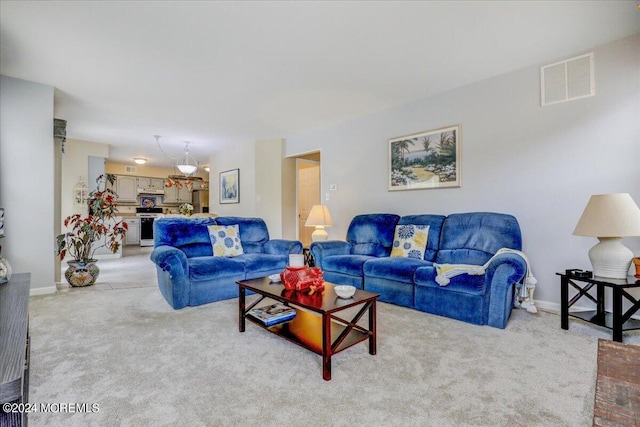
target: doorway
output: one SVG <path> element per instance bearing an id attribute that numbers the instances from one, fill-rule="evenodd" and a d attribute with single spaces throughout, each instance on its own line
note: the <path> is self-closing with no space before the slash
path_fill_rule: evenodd
<path id="1" fill-rule="evenodd" d="M 321 204 L 321 185 L 320 162 L 320 153 L 318 152 L 296 158 L 296 183 L 297 215 L 298 222 L 297 233 L 297 237 L 302 243 L 304 248 L 308 248 L 312 242 L 311 235 L 314 230 L 312 227 L 306 227 L 305 223 L 313 205 Z"/>

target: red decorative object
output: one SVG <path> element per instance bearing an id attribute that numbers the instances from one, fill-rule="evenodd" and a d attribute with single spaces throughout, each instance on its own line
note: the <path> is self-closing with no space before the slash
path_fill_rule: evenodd
<path id="1" fill-rule="evenodd" d="M 633 276 L 636 278 L 640 279 L 640 257 L 635 257 L 633 260 L 633 262 L 635 266 L 636 274 Z"/>
<path id="2" fill-rule="evenodd" d="M 286 267 L 286 269 L 281 272 L 280 277 L 283 284 L 286 290 L 290 290 L 307 293 L 307 294 L 312 295 L 315 293 L 321 293 L 324 289 L 323 271 L 317 267 Z"/>
<path id="3" fill-rule="evenodd" d="M 282 296 L 290 300 L 310 306 L 318 308 L 322 306 L 323 296 L 321 291 L 307 294 L 303 291 L 304 292 L 298 292 L 294 290 L 286 290 L 286 289 L 282 291 Z"/>

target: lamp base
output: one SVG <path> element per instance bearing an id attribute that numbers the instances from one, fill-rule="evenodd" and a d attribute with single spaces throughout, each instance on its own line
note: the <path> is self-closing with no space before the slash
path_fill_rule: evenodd
<path id="1" fill-rule="evenodd" d="M 324 228 L 323 226 L 316 226 L 316 230 L 312 233 L 311 237 L 314 242 L 317 241 L 326 241 L 328 238 L 328 234 Z"/>
<path id="2" fill-rule="evenodd" d="M 590 249 L 589 256 L 593 269 L 594 275 L 600 277 L 618 279 L 627 279 L 630 266 L 633 259 L 633 253 L 621 243 L 621 237 L 599 237 L 599 243 Z"/>

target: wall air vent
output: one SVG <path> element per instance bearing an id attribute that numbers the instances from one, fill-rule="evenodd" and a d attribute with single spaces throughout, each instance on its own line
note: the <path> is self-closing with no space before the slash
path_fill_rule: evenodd
<path id="1" fill-rule="evenodd" d="M 133 166 L 125 166 L 125 173 L 137 174 L 137 167 Z"/>
<path id="2" fill-rule="evenodd" d="M 595 96 L 594 64 L 594 56 L 592 51 L 591 53 L 572 58 L 566 60 L 541 67 L 540 71 L 541 81 L 541 105 L 544 106 L 592 96 Z"/>

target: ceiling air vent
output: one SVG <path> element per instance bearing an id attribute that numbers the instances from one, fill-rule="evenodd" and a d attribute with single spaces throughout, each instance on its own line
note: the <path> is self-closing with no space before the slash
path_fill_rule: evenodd
<path id="1" fill-rule="evenodd" d="M 594 66 L 594 57 L 593 52 L 588 54 L 583 55 L 541 67 L 541 105 L 544 106 L 578 99 L 595 95 Z"/>
<path id="2" fill-rule="evenodd" d="M 125 166 L 125 173 L 137 174 L 137 167 L 133 166 Z"/>

